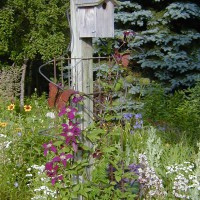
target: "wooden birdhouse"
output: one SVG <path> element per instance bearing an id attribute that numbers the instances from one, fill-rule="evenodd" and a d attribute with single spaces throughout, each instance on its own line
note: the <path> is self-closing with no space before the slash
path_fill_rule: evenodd
<path id="1" fill-rule="evenodd" d="M 114 37 L 114 6 L 119 4 L 116 0 L 76 0 L 76 4 L 77 10 L 76 9 L 77 15 L 77 26 L 80 38 L 85 38 L 92 37 L 90 38 L 97 37 L 103 38 L 106 37 Z"/>

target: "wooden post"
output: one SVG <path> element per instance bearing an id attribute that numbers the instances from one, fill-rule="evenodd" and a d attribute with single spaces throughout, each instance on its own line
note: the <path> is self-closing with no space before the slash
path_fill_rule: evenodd
<path id="1" fill-rule="evenodd" d="M 79 35 L 79 30 L 77 24 L 77 8 L 74 0 L 70 0 L 71 12 L 71 22 L 72 32 L 71 53 L 71 62 L 72 84 L 72 88 L 78 91 L 82 92 L 86 94 L 90 94 L 93 93 L 93 65 L 92 67 L 93 59 L 92 61 L 93 53 L 92 42 L 92 38 L 80 38 Z M 84 120 L 82 124 L 82 129 L 85 129 L 92 121 L 93 106 L 93 102 L 89 99 L 88 98 L 84 100 L 83 112 L 83 116 Z"/>
<path id="2" fill-rule="evenodd" d="M 72 37 L 71 46 L 71 67 L 72 85 L 71 85 L 74 90 L 85 93 L 85 94 L 89 94 L 93 93 L 93 64 L 92 56 L 93 58 L 92 38 L 80 38 L 79 35 L 79 30 L 77 24 L 77 8 L 74 0 L 70 0 L 71 18 Z M 93 103 L 94 102 L 87 98 L 84 101 L 84 105 L 80 108 L 83 118 L 81 122 L 81 129 L 83 130 L 88 127 L 88 125 L 92 122 L 93 114 Z M 80 177 L 75 177 L 75 179 L 79 179 L 79 181 L 84 181 L 82 176 L 78 176 Z M 79 196 L 78 200 L 82 200 L 84 198 L 81 196 Z M 77 155 L 77 159 L 81 159 L 81 155 Z M 86 143 L 87 146 L 91 147 L 91 143 Z M 90 178 L 90 170 L 87 171 L 87 172 Z"/>

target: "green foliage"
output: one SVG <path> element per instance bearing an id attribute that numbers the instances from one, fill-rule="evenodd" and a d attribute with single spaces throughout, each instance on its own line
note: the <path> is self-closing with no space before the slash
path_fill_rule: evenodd
<path id="1" fill-rule="evenodd" d="M 80 196 L 90 200 L 97 199 L 129 199 L 131 200 L 140 198 L 153 199 L 175 199 L 177 194 L 187 195 L 192 199 L 198 199 L 199 195 L 197 184 L 199 184 L 199 144 L 195 147 L 199 139 L 190 143 L 189 136 L 173 138 L 170 132 L 177 133 L 174 127 L 168 127 L 173 125 L 173 120 L 167 122 L 165 131 L 161 130 L 155 123 L 154 126 L 143 125 L 136 129 L 138 122 L 144 120 L 144 124 L 147 124 L 146 119 L 141 119 L 139 114 L 135 115 L 131 113 L 127 113 L 116 119 L 116 113 L 107 109 L 106 115 L 102 114 L 94 123 L 82 132 L 82 138 L 76 143 L 80 147 L 77 152 L 74 152 L 74 161 L 68 160 L 66 168 L 59 162 L 60 170 L 64 178 L 63 181 L 58 181 L 53 187 L 50 178 L 46 175 L 44 170 L 46 162 L 52 159 L 56 155 L 50 151 L 45 159 L 43 152 L 42 144 L 46 143 L 50 140 L 55 140 L 54 144 L 58 150 L 58 154 L 62 152 L 72 152 L 71 146 L 67 145 L 63 147 L 63 139 L 54 137 L 62 132 L 60 125 L 66 122 L 67 118 L 57 118 L 55 113 L 55 118 L 50 118 L 45 115 L 49 112 L 47 105 L 46 96 L 38 97 L 35 93 L 30 99 L 26 99 L 24 104 L 32 106 L 32 110 L 28 112 L 23 112 L 19 114 L 17 100 L 13 110 L 8 110 L 9 102 L 1 104 L 0 125 L 0 149 L 2 150 L 0 156 L 0 176 L 3 180 L 0 184 L 1 189 L 0 196 L 4 199 L 8 199 L 13 200 L 17 198 L 25 199 L 53 199 L 57 198 L 63 200 L 77 198 Z M 178 93 L 173 96 L 166 95 L 158 84 L 146 98 L 145 118 L 147 117 L 151 109 L 158 107 L 157 111 L 159 114 L 154 113 L 155 117 L 151 116 L 154 121 L 164 119 L 169 120 L 169 113 L 177 113 L 170 110 L 174 107 L 178 108 L 186 106 L 188 110 L 193 109 L 199 109 L 199 83 L 195 87 L 183 92 Z M 182 166 L 189 171 L 183 171 L 184 176 L 189 182 L 184 186 L 187 188 L 184 192 L 175 184 L 178 180 L 181 186 L 181 181 L 178 176 Z M 170 166 L 178 166 L 179 171 L 167 173 Z M 178 133 L 184 135 L 185 133 L 178 118 L 179 122 L 177 125 L 181 129 Z M 165 106 L 171 109 L 160 112 L 162 101 Z M 189 165 L 193 166 L 195 162 L 195 168 L 189 169 Z M 155 185 L 159 182 L 163 187 Z M 176 187 L 176 193 L 174 192 L 173 187 Z M 172 119 L 175 120 L 180 113 Z M 144 182 L 140 182 L 142 176 Z M 187 123 L 184 128 L 189 127 Z M 191 102 L 190 107 L 187 101 Z M 148 102 L 152 107 L 148 107 Z M 187 119 L 187 114 L 183 116 Z M 184 123 L 184 118 L 180 121 Z M 130 171 L 130 167 L 135 170 Z M 109 104 L 113 101 L 109 100 Z M 188 112 L 193 116 L 192 112 Z"/>
<path id="2" fill-rule="evenodd" d="M 44 161 L 43 156 L 43 152 L 41 146 L 46 139 L 44 136 L 39 134 L 42 128 L 48 126 L 52 123 L 52 118 L 51 120 L 46 117 L 46 114 L 48 111 L 46 104 L 45 96 L 40 97 L 32 96 L 32 99 L 26 99 L 26 104 L 32 105 L 32 111 L 19 113 L 18 114 L 19 102 L 15 101 L 15 106 L 12 110 L 8 110 L 9 101 L 1 103 L 0 126 L 1 131 L 0 144 L 1 153 L 0 170 L 1 183 L 0 184 L 1 189 L 0 194 L 1 199 L 30 199 L 34 193 L 33 186 L 29 180 L 28 176 L 25 175 L 30 173 L 26 170 L 34 164 L 42 165 Z"/>
<path id="3" fill-rule="evenodd" d="M 109 96 L 109 101 L 108 101 L 104 101 L 100 102 L 99 106 L 95 106 L 100 110 L 104 111 L 104 116 L 107 120 L 106 114 L 111 111 L 114 113 L 112 117 L 113 118 L 119 119 L 121 114 L 124 112 L 139 112 L 142 108 L 143 104 L 140 100 L 147 92 L 149 87 L 150 81 L 148 78 L 142 78 L 139 73 L 132 73 L 130 69 L 125 67 L 122 65 L 118 65 L 114 62 L 109 65 L 104 63 L 100 64 L 94 66 L 95 79 L 94 86 L 94 90 L 97 92 L 103 92 L 102 99 L 106 99 L 107 96 Z M 106 105 L 102 107 L 101 103 Z M 110 104 L 109 102 L 110 100 L 112 103 Z"/>
<path id="4" fill-rule="evenodd" d="M 157 86 L 144 98 L 145 102 L 144 107 L 144 115 L 147 120 L 151 123 L 156 126 L 161 130 L 169 132 L 165 139 L 170 135 L 176 142 L 184 138 L 193 142 L 199 139 L 199 134 L 200 129 L 199 124 L 200 117 L 199 108 L 200 104 L 199 93 L 199 81 L 193 89 L 188 89 L 184 91 L 179 91 L 172 95 L 170 94 L 166 94 L 163 89 L 159 86 Z"/>
<path id="5" fill-rule="evenodd" d="M 9 55 L 8 58 L 15 62 L 21 63 L 25 58 L 31 60 L 35 59 L 38 55 L 42 56 L 42 60 L 47 60 L 54 57 L 64 54 L 63 53 L 67 47 L 67 36 L 66 38 L 67 30 L 67 21 L 65 17 L 66 10 L 69 5 L 69 3 L 65 1 L 59 1 L 55 0 L 49 1 L 45 1 L 39 0 L 35 1 L 31 0 L 25 2 L 20 0 L 15 0 L 13 1 L 7 0 L 5 4 L 1 9 L 0 19 L 2 22 L 0 28 L 1 35 L 0 40 L 2 41 L 2 45 L 0 48 L 0 55 Z"/>

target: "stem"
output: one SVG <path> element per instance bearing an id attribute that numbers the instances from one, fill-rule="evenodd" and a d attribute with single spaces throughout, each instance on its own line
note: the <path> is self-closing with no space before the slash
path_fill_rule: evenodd
<path id="1" fill-rule="evenodd" d="M 28 59 L 26 58 L 24 61 L 23 65 L 22 66 L 22 73 L 20 85 L 20 90 L 21 88 L 20 93 L 20 111 L 22 111 L 24 104 L 24 98 L 25 88 L 24 90 L 25 86 L 25 81 L 26 71 Z"/>
<path id="2" fill-rule="evenodd" d="M 54 81 L 56 84 L 57 80 L 56 67 L 56 58 L 54 56 Z"/>

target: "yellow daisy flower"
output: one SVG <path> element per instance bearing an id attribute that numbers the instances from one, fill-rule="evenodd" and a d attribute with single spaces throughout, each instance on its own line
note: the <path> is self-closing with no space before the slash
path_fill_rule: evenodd
<path id="1" fill-rule="evenodd" d="M 4 122 L 0 122 L 0 127 L 6 127 L 8 123 Z"/>
<path id="2" fill-rule="evenodd" d="M 14 104 L 10 104 L 8 107 L 8 110 L 14 110 L 15 106 Z"/>
<path id="3" fill-rule="evenodd" d="M 27 112 L 31 111 L 32 107 L 33 106 L 27 105 L 25 105 L 24 108 L 25 112 Z"/>

